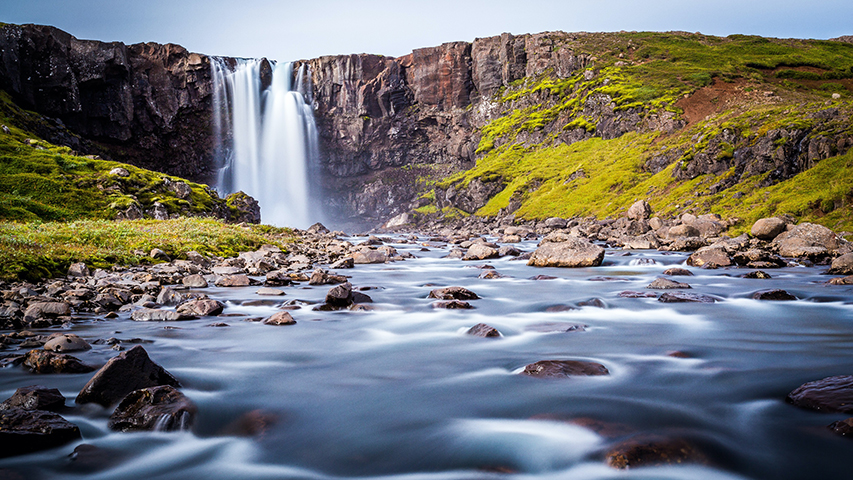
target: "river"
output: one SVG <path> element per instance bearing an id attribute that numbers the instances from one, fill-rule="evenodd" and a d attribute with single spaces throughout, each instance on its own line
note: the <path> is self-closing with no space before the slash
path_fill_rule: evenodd
<path id="1" fill-rule="evenodd" d="M 87 405 L 62 414 L 81 428 L 85 443 L 102 448 L 106 458 L 92 467 L 68 459 L 76 444 L 44 452 L 0 460 L 0 467 L 34 479 L 377 479 L 438 480 L 487 478 L 546 479 L 660 478 L 665 479 L 756 479 L 849 478 L 851 441 L 830 433 L 825 426 L 847 415 L 809 412 L 784 403 L 785 395 L 804 382 L 853 372 L 853 286 L 827 286 L 823 268 L 798 266 L 768 271 L 773 279 L 739 279 L 746 269 L 691 270 L 695 276 L 672 278 L 692 285 L 689 291 L 719 298 L 717 304 L 662 303 L 653 298 L 621 298 L 618 293 L 628 290 L 664 293 L 644 288 L 669 267 L 685 265 L 686 253 L 608 250 L 603 266 L 577 269 L 535 268 L 510 257 L 474 263 L 447 258 L 448 246 L 420 242 L 391 245 L 418 258 L 339 271 L 374 300 L 375 311 L 314 312 L 310 304 L 322 301 L 330 286 L 289 286 L 282 297 L 258 297 L 256 287 L 198 290 L 227 303 L 223 317 L 176 322 L 133 322 L 126 313 L 113 320 L 81 319 L 69 330 L 88 340 L 141 338 L 151 358 L 177 377 L 200 412 L 192 429 L 184 432 L 116 433 L 106 428 L 110 411 Z M 606 465 L 605 452 L 625 436 L 636 433 L 688 439 L 708 459 L 705 464 L 616 470 Z M 62 390 L 69 404 L 92 374 L 34 375 L 19 366 L 0 369 L 0 395 L 7 399 L 18 387 L 37 384 Z M 518 374 L 525 365 L 541 360 L 588 360 L 606 365 L 610 376 L 539 379 Z M 464 286 L 483 298 L 471 301 L 473 310 L 433 309 L 427 295 L 433 287 Z M 262 436 L 230 436 L 228 425 L 254 409 L 267 412 L 272 423 Z M 306 305 L 291 312 L 297 325 L 269 326 L 245 318 L 269 316 L 288 300 Z M 753 291 L 782 287 L 800 299 L 791 303 L 751 300 Z M 109 345 L 94 345 L 92 350 L 73 354 L 88 364 L 101 365 L 117 353 Z M 501 338 L 476 338 L 464 332 L 481 321 L 501 331 Z M 493 265 L 505 278 L 479 279 L 482 264 Z M 604 425 L 618 434 L 583 426 L 577 419 Z M 602 300 L 604 308 L 576 304 L 595 298 Z M 546 311 L 556 305 L 575 306 L 574 310 Z M 530 241 L 517 245 L 530 252 L 537 244 Z M 271 305 L 242 305 L 263 298 Z M 532 280 L 533 275 L 552 275 L 556 279 Z M 572 324 L 586 327 L 566 332 Z"/>

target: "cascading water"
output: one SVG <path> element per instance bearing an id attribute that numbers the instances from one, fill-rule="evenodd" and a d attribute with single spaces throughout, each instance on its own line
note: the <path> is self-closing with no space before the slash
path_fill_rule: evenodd
<path id="1" fill-rule="evenodd" d="M 242 191 L 252 196 L 259 202 L 263 222 L 275 225 L 306 228 L 309 224 L 320 220 L 320 212 L 310 187 L 312 174 L 316 167 L 319 155 L 318 136 L 312 108 L 313 95 L 310 71 L 304 63 L 298 69 L 294 83 L 293 63 L 273 63 L 271 84 L 266 88 L 262 87 L 262 69 L 266 59 L 238 60 L 231 66 L 225 59 L 217 58 L 212 62 L 214 113 L 213 129 L 217 146 L 214 152 L 220 166 L 216 189 L 226 193 Z"/>

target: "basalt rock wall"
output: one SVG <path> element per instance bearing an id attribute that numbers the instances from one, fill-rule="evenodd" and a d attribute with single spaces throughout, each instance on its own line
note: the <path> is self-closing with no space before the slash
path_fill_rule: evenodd
<path id="1" fill-rule="evenodd" d="M 54 27 L 34 25 L 4 25 L 0 30 L 0 86 L 21 106 L 60 120 L 59 125 L 82 137 L 83 141 L 63 133 L 61 127 L 45 134 L 48 140 L 88 153 L 96 153 L 115 160 L 194 179 L 203 180 L 209 177 L 211 167 L 212 137 L 210 128 L 211 102 L 210 63 L 206 56 L 190 52 L 178 45 L 149 43 L 126 45 L 121 43 L 80 40 Z"/>

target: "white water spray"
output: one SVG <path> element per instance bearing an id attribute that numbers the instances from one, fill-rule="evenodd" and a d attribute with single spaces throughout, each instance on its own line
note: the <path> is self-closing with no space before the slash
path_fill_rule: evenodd
<path id="1" fill-rule="evenodd" d="M 292 63 L 273 63 L 271 85 L 262 91 L 261 72 L 265 60 L 238 60 L 232 68 L 224 59 L 215 59 L 212 63 L 215 139 L 217 146 L 214 152 L 221 165 L 216 188 L 226 193 L 242 191 L 252 196 L 259 202 L 263 222 L 276 225 L 304 228 L 319 220 L 319 209 L 310 189 L 311 172 L 318 161 L 318 136 L 311 103 L 313 98 L 310 70 L 303 63 L 298 69 L 295 85 Z"/>

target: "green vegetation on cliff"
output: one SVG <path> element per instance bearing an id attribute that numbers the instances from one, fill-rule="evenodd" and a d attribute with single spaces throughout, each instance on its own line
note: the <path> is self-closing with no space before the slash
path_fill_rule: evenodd
<path id="1" fill-rule="evenodd" d="M 744 220 L 733 232 L 763 215 L 788 214 L 839 230 L 853 230 L 853 167 L 850 150 L 853 145 L 853 44 L 829 41 L 775 39 L 738 35 L 723 38 L 696 34 L 675 32 L 554 35 L 555 50 L 566 48 L 589 59 L 589 65 L 559 79 L 551 70 L 538 77 L 528 77 L 500 90 L 491 100 L 503 109 L 481 128 L 477 166 L 437 182 L 438 189 L 465 189 L 474 178 L 484 183 L 498 182 L 499 190 L 474 213 L 487 217 L 511 211 L 518 218 L 593 216 L 600 218 L 619 216 L 635 200 L 648 199 L 658 215 L 678 215 L 684 212 L 715 213 Z"/>

